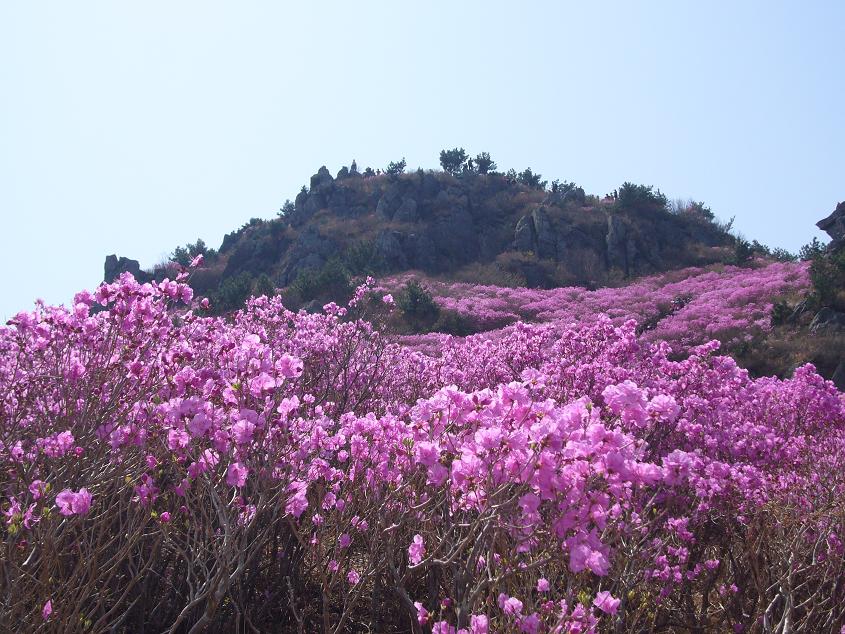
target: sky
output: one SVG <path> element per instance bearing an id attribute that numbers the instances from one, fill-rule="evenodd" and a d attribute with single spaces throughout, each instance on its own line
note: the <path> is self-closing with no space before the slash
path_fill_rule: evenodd
<path id="1" fill-rule="evenodd" d="M 4 321 L 37 299 L 66 304 L 77 290 L 94 287 L 102 280 L 104 256 L 113 253 L 153 266 L 179 245 L 202 238 L 210 247 L 253 217 L 270 218 L 324 163 L 333 173 L 354 159 L 362 169 L 405 157 L 410 167 L 437 168 L 440 149 L 456 147 L 490 152 L 501 169 L 530 167 L 545 178 L 575 181 L 589 193 L 604 195 L 626 181 L 657 186 L 670 197 L 701 200 L 748 238 L 794 251 L 814 237 L 826 237 L 813 226 L 845 198 L 845 51 L 843 2 L 443 2 L 322 2 L 146 0 L 142 2 L 42 0 L 0 3 L 0 317 Z"/>

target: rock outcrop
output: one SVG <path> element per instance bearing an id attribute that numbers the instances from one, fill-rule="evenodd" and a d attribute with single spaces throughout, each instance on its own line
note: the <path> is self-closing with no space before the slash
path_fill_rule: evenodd
<path id="1" fill-rule="evenodd" d="M 840 361 L 831 378 L 832 381 L 837 388 L 841 391 L 845 392 L 845 358 L 840 360 Z"/>
<path id="2" fill-rule="evenodd" d="M 130 258 L 122 257 L 113 254 L 106 257 L 104 265 L 104 281 L 109 284 L 119 277 L 122 273 L 127 272 L 131 273 L 139 282 L 146 282 L 152 280 L 151 276 L 141 270 L 139 262 Z"/>
<path id="3" fill-rule="evenodd" d="M 321 166 L 317 173 L 311 177 L 310 182 L 311 190 L 316 190 L 331 184 L 335 181 L 326 167 L 327 166 Z"/>
<path id="4" fill-rule="evenodd" d="M 399 206 L 394 213 L 393 220 L 397 222 L 416 222 L 418 219 L 417 209 L 418 205 L 415 199 L 405 196 Z"/>
<path id="5" fill-rule="evenodd" d="M 558 237 L 545 207 L 539 206 L 529 214 L 519 219 L 515 228 L 513 245 L 515 250 L 535 253 L 538 257 L 548 259 L 557 259 L 557 253 Z"/>
<path id="6" fill-rule="evenodd" d="M 829 216 L 817 222 L 816 226 L 827 233 L 831 238 L 831 242 L 828 246 L 828 251 L 834 251 L 845 246 L 845 202 L 840 202 Z"/>
<path id="7" fill-rule="evenodd" d="M 422 170 L 391 176 L 363 174 L 354 166 L 339 169 L 335 178 L 324 165 L 313 175 L 280 217 L 270 220 L 254 219 L 224 237 L 216 264 L 204 267 L 195 277 L 211 292 L 237 276 L 252 280 L 266 274 L 277 287 L 289 286 L 299 274 L 328 266 L 347 267 L 349 271 L 372 270 L 384 275 L 415 269 L 434 274 L 448 274 L 473 265 L 489 278 L 537 286 L 569 284 L 601 285 L 620 275 L 631 276 L 720 261 L 719 248 L 728 245 L 731 239 L 713 223 L 697 223 L 662 210 L 619 209 L 612 203 L 585 196 L 580 188 L 550 192 L 516 183 L 501 174 L 452 176 L 444 173 Z M 112 279 L 125 269 L 142 275 L 137 263 L 112 256 L 106 264 L 106 279 Z"/>
<path id="8" fill-rule="evenodd" d="M 841 333 L 845 334 L 845 313 L 837 311 L 829 307 L 825 307 L 818 311 L 809 326 L 810 332 L 818 334 L 836 334 Z"/>
<path id="9" fill-rule="evenodd" d="M 634 249 L 633 245 L 628 235 L 628 226 L 618 215 L 610 213 L 607 218 L 606 250 L 606 256 L 608 267 L 612 269 L 616 268 L 628 275 L 630 271 L 630 266 Z"/>

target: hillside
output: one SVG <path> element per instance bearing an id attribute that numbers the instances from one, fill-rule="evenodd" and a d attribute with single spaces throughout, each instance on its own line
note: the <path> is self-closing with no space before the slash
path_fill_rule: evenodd
<path id="1" fill-rule="evenodd" d="M 218 250 L 208 250 L 202 242 L 179 249 L 173 255 L 185 265 L 191 256 L 204 252 L 206 265 L 191 280 L 197 291 L 211 296 L 219 310 L 236 309 L 251 292 L 290 287 L 297 291 L 292 303 L 333 298 L 350 289 L 349 277 L 367 274 L 380 276 L 412 270 L 451 280 L 501 285 L 549 288 L 572 285 L 592 287 L 618 284 L 632 277 L 732 260 L 735 240 L 700 202 L 670 213 L 665 196 L 649 187 L 627 183 L 607 197 L 589 196 L 572 183 L 554 181 L 550 187 L 528 169 L 521 173 L 480 173 L 476 167 L 405 173 L 376 173 L 368 168 L 363 174 L 354 168 L 343 167 L 335 177 L 322 166 L 292 202 L 288 201 L 275 220 L 254 220 L 226 236 Z M 112 258 L 106 262 L 106 282 L 123 270 L 142 274 L 135 261 Z"/>
<path id="2" fill-rule="evenodd" d="M 518 321 L 538 323 L 591 323 L 602 314 L 618 322 L 634 318 L 649 339 L 667 341 L 680 350 L 713 338 L 720 340 L 724 350 L 756 376 L 789 376 L 795 368 L 810 361 L 824 377 L 845 388 L 845 346 L 842 341 L 842 274 L 837 267 L 841 254 L 843 204 L 818 224 L 832 236 L 831 246 L 808 245 L 799 265 L 795 256 L 734 236 L 702 202 L 669 202 L 658 189 L 627 183 L 607 196 L 588 195 L 574 183 L 555 181 L 550 185 L 529 169 L 499 173 L 486 153 L 471 160 L 459 149 L 441 153 L 442 171 L 420 170 L 404 173 L 404 162 L 392 163 L 385 171 L 342 167 L 335 177 L 323 165 L 292 201 L 287 201 L 273 220 L 255 219 L 225 236 L 219 249 L 209 249 L 202 240 L 174 250 L 171 261 L 144 272 L 136 261 L 109 255 L 105 265 L 105 281 L 112 281 L 125 270 L 141 281 L 174 277 L 176 269 L 202 254 L 205 262 L 190 275 L 194 291 L 211 299 L 211 313 L 222 314 L 240 308 L 249 296 L 282 293 L 286 307 L 318 312 L 326 302 L 348 300 L 356 283 L 368 275 L 377 276 L 386 290 L 402 294 L 408 281 L 431 310 L 415 313 L 404 310 L 390 317 L 393 331 L 406 335 L 465 335 L 498 329 Z"/>
<path id="3" fill-rule="evenodd" d="M 518 289 L 485 306 L 539 320 L 467 337 L 440 336 L 431 351 L 421 351 L 390 332 L 389 315 L 430 310 L 420 291 L 389 295 L 368 280 L 344 307 L 331 303 L 319 312 L 288 311 L 279 296 L 254 298 L 229 315 L 205 316 L 184 272 L 162 284 L 140 284 L 130 275 L 75 296 L 71 307 L 41 305 L 0 327 L 0 408 L 4 569 L 9 580 L 0 620 L 28 631 L 118 633 L 146 631 L 193 632 L 293 632 L 416 634 L 590 632 L 754 632 L 765 622 L 794 624 L 794 632 L 838 632 L 845 624 L 845 548 L 845 396 L 805 365 L 788 379 L 754 378 L 711 344 L 690 347 L 684 359 L 629 321 L 618 325 L 604 317 L 567 326 L 579 309 L 625 319 L 610 306 L 620 299 L 641 311 L 683 292 L 689 303 L 670 307 L 690 325 L 704 303 L 720 324 L 738 317 L 730 298 L 752 299 L 806 285 L 806 263 L 755 264 L 751 267 L 668 274 L 604 292 Z M 510 289 L 453 285 L 441 294 L 490 295 Z"/>
<path id="4" fill-rule="evenodd" d="M 431 183 L 451 183 L 444 196 L 501 188 L 495 196 L 440 209 L 428 197 L 411 198 L 427 175 L 354 178 L 351 192 L 371 190 L 376 210 L 340 213 L 325 197 L 345 187 L 321 176 L 278 220 L 252 223 L 227 237 L 219 252 L 198 243 L 175 251 L 175 263 L 137 276 L 163 278 L 147 285 L 127 274 L 75 297 L 71 307 L 40 305 L 0 326 L 0 406 L 8 599 L 0 608 L 0 620 L 60 631 L 91 631 L 238 631 L 246 621 L 254 631 L 439 633 L 750 631 L 768 619 L 795 624 L 795 631 L 839 631 L 844 625 L 845 396 L 804 362 L 808 354 L 841 361 L 845 327 L 845 205 L 819 224 L 834 240 L 802 249 L 802 261 L 784 261 L 728 234 L 699 211 L 671 215 L 658 192 L 627 185 L 605 201 L 488 175 L 431 175 Z M 268 290 L 226 314 L 210 315 L 198 281 L 220 302 L 240 278 L 247 293 Z M 291 302 L 341 293 L 349 300 L 292 312 Z M 588 257 L 584 286 L 559 286 Z M 431 244 L 437 258 L 411 248 L 439 232 L 447 246 Z M 497 222 L 489 209 L 497 195 L 511 201 Z M 755 358 L 787 378 L 755 376 Z M 350 289 L 351 277 L 375 268 L 382 273 Z M 139 265 L 111 256 L 107 274 Z M 532 289 L 521 276 L 532 269 L 546 275 Z M 462 229 L 463 250 L 449 240 L 465 221 L 475 233 Z M 401 244 L 391 262 L 385 235 Z"/>

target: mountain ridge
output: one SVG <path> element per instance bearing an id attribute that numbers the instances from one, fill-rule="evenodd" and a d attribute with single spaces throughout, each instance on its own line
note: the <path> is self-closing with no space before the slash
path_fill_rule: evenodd
<path id="1" fill-rule="evenodd" d="M 665 196 L 651 187 L 627 183 L 607 197 L 589 195 L 573 183 L 554 181 L 549 189 L 530 168 L 521 173 L 479 172 L 464 165 L 447 171 L 421 170 L 377 173 L 369 168 L 362 174 L 354 164 L 333 175 L 322 165 L 292 202 L 288 200 L 274 220 L 253 220 L 225 236 L 219 249 L 208 249 L 202 241 L 176 249 L 174 259 L 185 265 L 192 256 L 203 253 L 207 262 L 194 276 L 196 291 L 215 296 L 222 309 L 234 308 L 251 291 L 312 285 L 314 279 L 371 274 L 380 275 L 416 270 L 429 274 L 508 286 L 551 287 L 574 285 L 593 287 L 619 283 L 630 278 L 680 268 L 732 261 L 736 240 L 701 202 L 670 210 Z M 144 273 L 133 259 L 108 256 L 104 271 L 107 282 L 126 269 L 141 279 L 161 278 L 166 266 Z"/>

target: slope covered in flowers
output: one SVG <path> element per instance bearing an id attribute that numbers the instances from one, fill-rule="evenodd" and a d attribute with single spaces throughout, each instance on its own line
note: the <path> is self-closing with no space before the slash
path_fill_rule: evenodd
<path id="1" fill-rule="evenodd" d="M 579 287 L 554 288 L 550 290 L 488 286 L 425 280 L 424 284 L 440 307 L 455 312 L 479 330 L 492 330 L 520 321 L 568 326 L 572 324 L 589 324 L 608 317 L 617 326 L 632 318 L 639 323 L 647 342 L 666 341 L 679 349 L 717 339 L 728 347 L 747 342 L 770 330 L 772 304 L 779 298 L 802 293 L 809 287 L 808 263 L 777 262 L 768 264 L 761 261 L 754 268 L 727 266 L 685 269 L 641 279 L 621 287 L 590 290 Z M 383 285 L 390 290 L 398 289 L 410 275 L 389 278 Z M 422 342 L 441 339 L 435 335 L 416 340 Z"/>
<path id="2" fill-rule="evenodd" d="M 788 380 L 752 379 L 713 343 L 691 348 L 685 361 L 670 360 L 668 345 L 638 337 L 634 321 L 595 319 L 589 325 L 514 325 L 497 337 L 449 338 L 436 355 L 425 355 L 392 341 L 366 313 L 390 304 L 362 286 L 347 309 L 329 304 L 322 314 L 291 313 L 277 299 L 257 298 L 229 319 L 202 317 L 184 279 L 141 285 L 125 274 L 118 282 L 76 296 L 73 308 L 45 307 L 18 315 L 0 330 L 0 491 L 5 518 L 0 623 L 19 623 L 27 631 L 511 632 L 732 631 L 838 631 L 845 620 L 843 551 L 845 475 L 845 399 L 807 366 Z"/>

